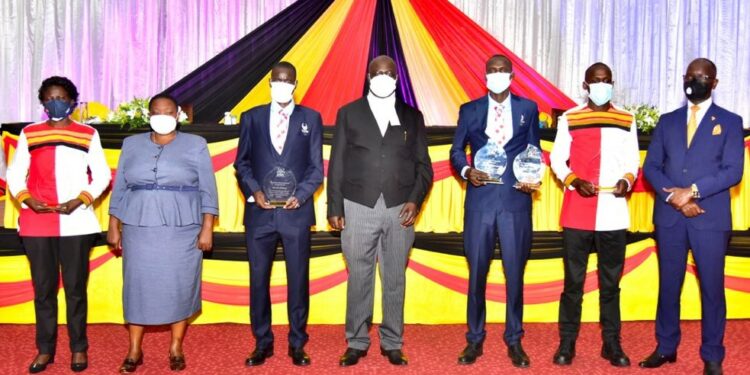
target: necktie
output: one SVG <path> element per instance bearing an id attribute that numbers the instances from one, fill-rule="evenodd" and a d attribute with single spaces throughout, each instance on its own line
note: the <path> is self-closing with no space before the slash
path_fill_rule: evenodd
<path id="1" fill-rule="evenodd" d="M 698 105 L 694 105 L 690 107 L 691 113 L 687 126 L 687 146 L 689 147 L 696 131 L 698 126 L 697 122 L 697 118 L 696 114 L 700 107 Z"/>
<path id="2" fill-rule="evenodd" d="M 493 108 L 495 108 L 495 122 L 496 126 L 494 131 L 495 133 L 493 138 L 497 141 L 498 144 L 502 146 L 505 142 L 505 138 L 506 136 L 504 131 L 503 114 L 503 108 L 501 105 L 497 105 Z"/>
<path id="3" fill-rule="evenodd" d="M 278 153 L 278 154 L 282 154 L 288 128 L 288 118 L 286 114 L 283 109 L 279 111 L 279 116 L 280 120 L 275 127 L 275 135 L 273 138 L 273 144 Z"/>

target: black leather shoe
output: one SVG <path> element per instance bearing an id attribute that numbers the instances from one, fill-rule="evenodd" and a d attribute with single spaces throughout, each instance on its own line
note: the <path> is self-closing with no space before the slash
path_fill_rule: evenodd
<path id="1" fill-rule="evenodd" d="M 29 373 L 38 373 L 46 370 L 47 366 L 54 363 L 54 355 L 46 354 L 38 354 L 28 369 Z M 46 361 L 41 361 L 39 356 L 48 356 Z"/>
<path id="2" fill-rule="evenodd" d="M 511 359 L 513 366 L 520 368 L 526 368 L 530 366 L 530 361 L 528 356 L 523 349 L 520 342 L 519 343 L 508 346 L 508 355 Z"/>
<path id="3" fill-rule="evenodd" d="M 721 361 L 704 361 L 704 375 L 721 375 L 723 374 L 722 363 Z"/>
<path id="4" fill-rule="evenodd" d="M 385 350 L 382 346 L 380 350 L 382 355 L 387 357 L 390 364 L 400 366 L 406 366 L 408 363 L 408 359 L 403 353 L 401 349 Z"/>
<path id="5" fill-rule="evenodd" d="M 655 350 L 651 355 L 639 363 L 640 368 L 657 368 L 668 362 L 672 363 L 676 362 L 677 357 L 676 354 L 666 355 L 662 355 Z"/>
<path id="6" fill-rule="evenodd" d="M 367 354 L 367 350 L 360 350 L 352 348 L 347 348 L 344 354 L 340 357 L 339 364 L 342 367 L 352 366 L 357 364 L 360 358 L 364 358 Z"/>
<path id="7" fill-rule="evenodd" d="M 256 348 L 245 361 L 245 365 L 249 367 L 261 365 L 265 363 L 266 359 L 272 357 L 274 353 L 273 347 L 266 347 L 268 348 L 260 349 Z"/>
<path id="8" fill-rule="evenodd" d="M 311 364 L 311 360 L 308 354 L 305 352 L 303 347 L 294 348 L 290 346 L 288 350 L 288 354 L 292 359 L 292 363 L 297 366 L 307 366 Z"/>
<path id="9" fill-rule="evenodd" d="M 630 360 L 624 352 L 619 341 L 612 341 L 603 344 L 601 354 L 602 358 L 607 359 L 612 366 L 619 367 L 626 367 L 630 366 Z"/>
<path id="10" fill-rule="evenodd" d="M 186 367 L 185 355 L 177 355 L 173 356 L 170 352 L 169 357 L 170 371 L 181 371 L 185 369 Z"/>
<path id="11" fill-rule="evenodd" d="M 76 353 L 73 353 L 71 360 L 71 363 L 70 367 L 73 372 L 81 372 L 87 369 L 88 365 L 88 361 L 87 354 L 86 352 L 80 352 Z M 76 354 L 83 354 L 83 361 L 75 361 L 75 358 Z"/>
<path id="12" fill-rule="evenodd" d="M 141 352 L 141 356 L 138 360 L 134 360 L 128 357 L 126 357 L 119 369 L 119 373 L 123 374 L 132 373 L 136 371 L 137 367 L 143 364 L 143 355 Z"/>
<path id="13" fill-rule="evenodd" d="M 458 364 L 463 365 L 469 365 L 475 363 L 476 359 L 483 354 L 483 343 L 469 343 L 463 350 L 458 359 Z"/>
<path id="14" fill-rule="evenodd" d="M 553 364 L 564 366 L 573 364 L 572 361 L 575 356 L 575 341 L 569 341 L 565 340 L 560 342 L 560 344 L 553 357 Z"/>

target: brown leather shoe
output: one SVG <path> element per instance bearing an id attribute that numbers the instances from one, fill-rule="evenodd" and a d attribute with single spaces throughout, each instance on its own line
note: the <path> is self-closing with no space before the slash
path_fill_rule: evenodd
<path id="1" fill-rule="evenodd" d="M 184 354 L 180 355 L 174 356 L 170 353 L 169 356 L 170 370 L 173 371 L 181 371 L 185 369 L 186 367 L 186 363 Z"/>
<path id="2" fill-rule="evenodd" d="M 124 374 L 128 373 L 132 373 L 136 371 L 138 366 L 142 365 L 143 363 L 143 354 L 141 354 L 140 358 L 137 359 L 137 360 L 126 357 L 119 369 L 119 372 Z"/>

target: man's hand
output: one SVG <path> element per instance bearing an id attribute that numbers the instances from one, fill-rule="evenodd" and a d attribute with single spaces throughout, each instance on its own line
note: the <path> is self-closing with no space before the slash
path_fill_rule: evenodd
<path id="1" fill-rule="evenodd" d="M 482 186 L 487 184 L 487 180 L 491 177 L 486 173 L 474 168 L 470 168 L 466 171 L 466 176 L 470 183 L 476 187 Z"/>
<path id="2" fill-rule="evenodd" d="M 114 227 L 110 226 L 109 230 L 107 232 L 107 242 L 114 250 L 118 251 L 122 251 L 121 232 L 118 227 Z"/>
<path id="3" fill-rule="evenodd" d="M 25 204 L 35 212 L 38 213 L 48 213 L 55 212 L 57 208 L 48 206 L 47 204 L 32 197 L 29 197 L 22 202 Z"/>
<path id="4" fill-rule="evenodd" d="M 255 192 L 254 191 L 253 195 L 256 205 L 257 206 L 262 209 L 274 209 L 274 206 L 270 205 L 270 204 L 267 200 L 264 193 L 260 190 L 259 190 Z"/>
<path id="5" fill-rule="evenodd" d="M 518 182 L 514 187 L 522 192 L 530 194 L 536 191 L 540 188 L 541 184 L 542 183 L 537 183 L 533 184 L 529 183 L 524 183 Z"/>
<path id="6" fill-rule="evenodd" d="M 76 209 L 83 203 L 80 199 L 76 198 L 75 198 L 68 201 L 57 206 L 56 209 L 59 213 L 67 215 L 71 213 Z"/>
<path id="7" fill-rule="evenodd" d="M 579 194 L 583 197 L 592 197 L 596 195 L 596 189 L 594 185 L 590 182 L 579 178 L 576 178 L 571 184 Z"/>
<path id="8" fill-rule="evenodd" d="M 691 188 L 681 188 L 673 187 L 671 188 L 663 188 L 663 192 L 671 193 L 672 195 L 668 202 L 675 209 L 679 210 L 685 205 L 692 200 L 693 196 Z"/>
<path id="9" fill-rule="evenodd" d="M 406 202 L 403 206 L 399 214 L 399 218 L 401 219 L 401 226 L 405 228 L 412 226 L 414 223 L 418 214 L 418 209 L 416 204 L 412 202 Z"/>
<path id="10" fill-rule="evenodd" d="M 617 183 L 614 190 L 613 191 L 613 195 L 616 197 L 623 197 L 627 194 L 628 190 L 628 184 L 626 180 L 622 179 L 620 179 Z"/>
<path id="11" fill-rule="evenodd" d="M 685 217 L 691 218 L 695 217 L 706 212 L 702 209 L 695 201 L 691 200 L 687 204 L 683 205 L 681 209 L 680 210 Z"/>
<path id="12" fill-rule="evenodd" d="M 293 196 L 289 198 L 288 199 L 283 209 L 288 209 L 286 210 L 292 209 L 296 209 L 300 207 L 300 204 L 297 198 Z"/>
<path id="13" fill-rule="evenodd" d="M 332 217 L 328 217 L 328 222 L 331 227 L 336 230 L 343 230 L 345 227 L 345 218 L 342 216 L 330 216 Z"/>

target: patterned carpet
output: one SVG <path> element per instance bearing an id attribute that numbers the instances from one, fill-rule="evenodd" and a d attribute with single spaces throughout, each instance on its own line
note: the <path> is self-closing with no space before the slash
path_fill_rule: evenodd
<path id="1" fill-rule="evenodd" d="M 434 374 L 583 374 L 701 374 L 703 366 L 698 353 L 700 338 L 700 323 L 691 321 L 682 323 L 683 336 L 677 362 L 655 370 L 644 370 L 637 367 L 637 363 L 654 349 L 653 322 L 632 322 L 623 324 L 623 346 L 634 364 L 628 369 L 616 369 L 599 357 L 600 344 L 598 324 L 584 324 L 577 346 L 577 356 L 572 366 L 563 368 L 551 364 L 551 358 L 557 346 L 556 324 L 527 324 L 523 344 L 532 361 L 532 366 L 524 371 L 511 367 L 502 342 L 502 324 L 489 325 L 484 355 L 472 366 L 458 366 L 455 361 L 464 344 L 464 325 L 425 326 L 420 324 L 406 326 L 404 350 L 411 362 L 404 368 L 392 367 L 379 353 L 376 326 L 370 331 L 374 339 L 369 355 L 356 366 L 345 369 L 339 368 L 337 362 L 346 345 L 342 326 L 310 326 L 311 341 L 306 345 L 314 363 L 305 369 L 294 367 L 286 353 L 286 326 L 275 326 L 276 354 L 262 366 L 250 369 L 244 367 L 244 359 L 253 347 L 249 326 L 231 324 L 195 325 L 189 329 L 185 344 L 187 368 L 182 374 Z M 115 374 L 127 350 L 127 331 L 121 325 L 93 325 L 89 327 L 90 352 L 90 367 L 84 374 Z M 25 374 L 27 366 L 34 356 L 34 327 L 29 325 L 0 325 L 0 374 Z M 750 361 L 744 356 L 750 349 L 750 321 L 735 320 L 728 323 L 725 341 L 728 353 L 723 367 L 726 374 L 746 374 Z M 170 334 L 166 327 L 152 329 L 147 333 L 144 344 L 144 365 L 138 369 L 137 374 L 169 374 L 167 355 Z M 60 327 L 57 361 L 44 374 L 69 374 L 70 353 L 67 347 L 66 328 Z"/>

